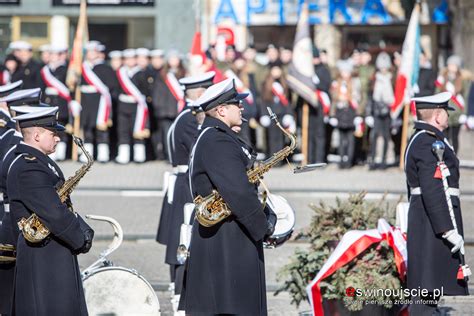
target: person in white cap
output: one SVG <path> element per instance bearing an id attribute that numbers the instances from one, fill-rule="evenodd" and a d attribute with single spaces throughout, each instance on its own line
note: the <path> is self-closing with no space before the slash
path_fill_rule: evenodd
<path id="1" fill-rule="evenodd" d="M 110 158 L 110 151 L 109 147 L 110 139 L 109 130 L 112 125 L 112 102 L 118 91 L 118 84 L 114 70 L 108 65 L 104 61 L 99 53 L 99 47 L 100 43 L 96 41 L 91 41 L 86 46 L 87 51 L 86 55 L 86 59 L 83 64 L 83 71 L 80 85 L 82 110 L 80 114 L 80 124 L 84 134 L 85 149 L 94 156 L 94 145 L 97 145 L 97 161 L 106 163 Z M 82 154 L 79 159 L 85 163 L 86 157 Z"/>
<path id="2" fill-rule="evenodd" d="M 115 160 L 117 163 L 126 164 L 130 161 L 130 145 L 133 144 L 133 160 L 138 163 L 143 163 L 146 159 L 145 139 L 149 137 L 148 106 L 146 102 L 147 84 L 145 76 L 136 63 L 136 53 L 134 49 L 128 49 L 123 52 L 124 64 L 117 72 L 117 76 L 120 87 L 120 92 L 118 97 L 117 116 L 117 122 L 118 154 Z"/>
<path id="3" fill-rule="evenodd" d="M 60 57 L 67 48 L 60 45 L 51 45 L 49 48 L 49 63 L 41 68 L 41 88 L 43 92 L 43 101 L 48 104 L 58 106 L 59 120 L 63 126 L 64 125 L 68 124 L 72 125 L 72 117 L 68 114 L 71 112 L 78 116 L 79 114 L 78 104 L 72 101 L 72 97 L 68 87 L 66 86 L 67 66 L 65 62 Z M 66 159 L 67 147 L 71 142 L 70 137 L 65 133 L 60 135 L 61 140 L 57 145 L 55 153 L 51 158 L 57 161 L 62 161 Z M 68 127 L 72 130 L 72 126 Z"/>
<path id="4" fill-rule="evenodd" d="M 62 203 L 56 189 L 65 182 L 63 173 L 57 164 L 48 157 L 54 150 L 59 141 L 58 132 L 64 131 L 64 127 L 57 122 L 57 107 L 48 107 L 43 110 L 25 114 L 16 117 L 24 139 L 15 149 L 17 157 L 10 166 L 7 178 L 7 188 L 10 205 L 11 217 L 15 223 L 35 213 L 41 223 L 49 229 L 50 235 L 38 243 L 30 243 L 21 233 L 18 238 L 12 313 L 16 315 L 34 314 L 39 315 L 88 315 L 77 258 L 77 254 L 86 253 L 91 249 L 94 232 L 79 215 L 71 211 L 66 203 Z"/>
<path id="5" fill-rule="evenodd" d="M 450 103 L 451 95 L 448 91 L 439 94 L 411 99 L 416 105 L 417 120 L 414 126 L 415 131 L 408 144 L 405 154 L 405 170 L 409 201 L 407 239 L 408 262 L 407 271 L 407 289 L 422 289 L 429 293 L 425 296 L 412 297 L 413 304 L 409 307 L 409 315 L 436 315 L 438 297 L 433 297 L 434 292 L 441 291 L 446 296 L 453 296 L 468 295 L 468 283 L 464 276 L 467 271 L 460 269 L 463 263 L 464 249 L 463 225 L 459 189 L 459 161 L 451 145 L 446 138 L 443 132 L 448 126 L 448 116 L 454 109 Z M 444 162 L 446 169 L 439 162 Z M 431 301 L 435 303 L 423 303 Z"/>
<path id="6" fill-rule="evenodd" d="M 122 52 L 118 50 L 114 50 L 110 52 L 109 53 L 109 63 L 113 70 L 115 71 L 119 69 L 122 65 Z"/>
<path id="7" fill-rule="evenodd" d="M 40 54 L 40 66 L 42 67 L 48 64 L 49 62 L 51 46 L 50 44 L 44 44 L 40 46 L 38 50 L 39 50 Z"/>
<path id="8" fill-rule="evenodd" d="M 453 145 L 455 151 L 458 152 L 459 144 L 459 134 L 461 126 L 467 122 L 467 116 L 465 115 L 467 106 L 465 100 L 467 101 L 470 84 L 469 76 L 462 71 L 462 59 L 457 55 L 453 55 L 448 58 L 446 63 L 447 65 L 445 69 L 442 69 L 436 81 L 437 92 L 442 92 L 446 91 L 452 94 L 452 99 L 455 110 L 449 117 L 449 127 L 446 132 L 450 141 Z"/>
<path id="9" fill-rule="evenodd" d="M 17 69 L 12 75 L 12 81 L 23 80 L 23 88 L 27 89 L 34 88 L 38 87 L 40 83 L 40 64 L 31 57 L 33 57 L 32 46 L 28 42 L 19 41 L 16 46 L 15 55 L 18 59 L 20 63 Z"/>
<path id="10" fill-rule="evenodd" d="M 240 102 L 248 94 L 238 94 L 233 79 L 227 79 L 208 88 L 195 104 L 203 109 L 206 115 L 201 132 L 193 148 L 189 165 L 189 185 L 193 198 L 198 196 L 207 197 L 214 189 L 218 192 L 233 213 L 215 226 L 206 227 L 195 221 L 190 243 L 190 253 L 187 260 L 184 284 L 180 302 L 179 309 L 191 315 L 237 314 L 242 315 L 267 315 L 264 256 L 262 240 L 273 233 L 276 216 L 268 212 L 268 218 L 258 198 L 256 187 L 248 181 L 247 171 L 251 166 L 255 157 L 231 128 L 242 124 Z"/>
<path id="11" fill-rule="evenodd" d="M 12 133 L 15 127 L 15 124 L 11 117 L 9 109 L 7 105 L 7 97 L 13 93 L 21 88 L 22 82 L 21 80 L 7 85 L 0 86 L 0 146 L 0 152 L 4 151 L 8 142 L 5 135 L 8 133 Z M 0 160 L 4 157 L 0 154 Z"/>

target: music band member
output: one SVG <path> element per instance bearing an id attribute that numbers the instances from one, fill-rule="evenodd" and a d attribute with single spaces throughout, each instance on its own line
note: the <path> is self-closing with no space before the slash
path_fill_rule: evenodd
<path id="1" fill-rule="evenodd" d="M 34 213 L 43 225 L 49 229 L 50 233 L 47 237 L 37 242 L 25 239 L 24 232 L 18 236 L 16 261 L 14 294 L 12 312 L 16 315 L 88 315 L 76 254 L 88 252 L 91 247 L 94 232 L 78 215 L 70 211 L 67 205 L 61 201 L 57 191 L 65 181 L 61 169 L 48 155 L 53 153 L 59 140 L 57 133 L 64 130 L 63 126 L 57 123 L 58 107 L 48 107 L 43 110 L 21 115 L 14 118 L 18 123 L 24 138 L 24 143 L 20 143 L 15 150 L 17 156 L 10 166 L 7 178 L 7 188 L 10 204 L 12 222 L 17 223 L 22 218 L 27 218 Z"/>
<path id="2" fill-rule="evenodd" d="M 443 289 L 444 295 L 468 295 L 467 281 L 458 278 L 458 271 L 464 252 L 463 229 L 459 195 L 459 161 L 453 149 L 442 132 L 448 127 L 448 110 L 454 109 L 448 104 L 451 94 L 446 92 L 432 96 L 420 97 L 412 99 L 416 104 L 417 116 L 418 120 L 414 127 L 416 131 L 411 138 L 405 154 L 405 170 L 409 191 L 410 203 L 408 215 L 407 246 L 408 252 L 407 287 L 411 289 L 427 289 L 431 294 L 436 290 Z M 450 188 L 445 188 L 443 184 L 443 176 L 440 169 L 437 156 L 432 152 L 432 146 L 437 140 L 445 144 L 445 149 L 443 159 L 451 174 L 446 178 Z M 418 298 L 411 298 L 415 301 L 410 307 L 410 315 L 434 315 L 437 305 L 433 304 L 427 305 L 416 302 Z M 449 203 L 446 193 L 451 198 Z"/>
<path id="3" fill-rule="evenodd" d="M 190 254 L 187 262 L 184 284 L 179 307 L 189 315 L 220 314 L 267 315 L 264 257 L 262 242 L 265 235 L 272 235 L 273 227 L 268 221 L 257 195 L 256 187 L 248 181 L 247 170 L 253 164 L 250 155 L 231 128 L 242 125 L 240 101 L 248 95 L 238 94 L 233 79 L 228 79 L 210 87 L 206 91 L 196 102 L 205 111 L 206 115 L 200 135 L 195 144 L 189 166 L 190 178 L 190 187 L 193 197 L 209 195 L 212 190 L 217 190 L 232 211 L 231 215 L 216 225 L 207 228 L 195 221 L 190 244 Z"/>

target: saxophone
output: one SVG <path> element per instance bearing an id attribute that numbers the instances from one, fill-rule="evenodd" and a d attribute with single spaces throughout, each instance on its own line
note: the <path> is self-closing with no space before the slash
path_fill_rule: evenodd
<path id="1" fill-rule="evenodd" d="M 74 142 L 83 152 L 88 160 L 75 173 L 74 175 L 67 179 L 61 187 L 57 191 L 61 202 L 66 204 L 71 212 L 75 213 L 73 209 L 72 204 L 69 199 L 69 196 L 82 178 L 90 169 L 93 163 L 93 159 L 89 153 L 84 148 L 83 141 L 78 137 L 72 135 Z M 23 218 L 18 222 L 18 226 L 26 240 L 32 243 L 38 243 L 44 240 L 50 233 L 49 229 L 42 223 L 37 215 L 34 212 L 28 219 Z"/>
<path id="2" fill-rule="evenodd" d="M 217 191 L 213 190 L 210 194 L 204 197 L 199 195 L 194 199 L 195 207 L 195 218 L 202 226 L 209 227 L 215 225 L 231 215 L 231 211 L 226 203 Z M 264 174 L 281 161 L 287 158 L 294 150 L 297 144 L 295 135 L 287 131 L 282 127 L 277 118 L 275 113 L 271 109 L 267 107 L 270 116 L 277 126 L 290 140 L 290 145 L 285 147 L 279 151 L 275 153 L 269 158 L 246 172 L 250 183 L 258 185 Z"/>

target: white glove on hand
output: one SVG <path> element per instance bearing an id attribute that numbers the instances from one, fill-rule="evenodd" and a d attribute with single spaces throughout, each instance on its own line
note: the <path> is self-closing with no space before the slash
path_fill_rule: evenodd
<path id="1" fill-rule="evenodd" d="M 81 111 L 82 111 L 82 106 L 77 101 L 73 100 L 69 103 L 69 105 L 70 109 L 73 116 L 75 117 L 79 116 Z"/>
<path id="2" fill-rule="evenodd" d="M 271 120 L 269 116 L 267 115 L 263 115 L 265 116 L 260 117 L 260 123 L 263 127 L 267 127 L 271 124 Z"/>
<path id="3" fill-rule="evenodd" d="M 368 116 L 365 118 L 365 122 L 369 127 L 373 128 L 374 126 L 374 120 L 373 116 Z"/>
<path id="4" fill-rule="evenodd" d="M 464 241 L 462 236 L 454 229 L 445 233 L 442 237 L 444 238 L 450 243 L 454 246 L 451 250 L 451 253 L 456 253 L 457 251 L 461 251 L 461 254 L 465 255 L 464 254 Z"/>
<path id="5" fill-rule="evenodd" d="M 287 114 L 285 115 L 284 115 L 282 119 L 282 123 L 283 127 L 287 128 L 291 125 L 293 124 L 294 120 L 293 116 L 288 114 Z"/>
<path id="6" fill-rule="evenodd" d="M 467 122 L 466 123 L 469 129 L 474 130 L 474 116 L 470 116 L 467 118 Z"/>
<path id="7" fill-rule="evenodd" d="M 467 120 L 467 116 L 465 114 L 461 114 L 458 119 L 459 124 L 463 125 L 464 124 L 465 124 Z"/>
<path id="8" fill-rule="evenodd" d="M 363 118 L 359 116 L 356 116 L 353 121 L 353 122 L 356 127 L 362 123 L 363 122 Z"/>
<path id="9" fill-rule="evenodd" d="M 333 127 L 337 127 L 338 123 L 338 122 L 337 118 L 332 117 L 332 118 L 329 119 L 329 124 Z"/>
<path id="10" fill-rule="evenodd" d="M 326 124 L 330 123 L 329 122 L 329 116 L 325 115 L 323 118 L 323 122 Z"/>

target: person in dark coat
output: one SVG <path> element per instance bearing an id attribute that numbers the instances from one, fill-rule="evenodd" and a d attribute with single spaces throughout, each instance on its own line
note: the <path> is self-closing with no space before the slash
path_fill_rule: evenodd
<path id="1" fill-rule="evenodd" d="M 190 254 L 186 265 L 185 279 L 179 307 L 190 315 L 230 314 L 253 315 L 267 315 L 264 256 L 262 241 L 266 235 L 272 235 L 273 225 L 266 215 L 258 198 L 256 187 L 248 181 L 247 170 L 252 164 L 251 155 L 231 128 L 242 124 L 240 102 L 247 94 L 238 94 L 233 79 L 228 79 L 210 87 L 195 103 L 205 110 L 206 115 L 201 132 L 194 146 L 190 160 L 190 186 L 193 197 L 200 196 L 204 197 L 210 194 L 212 190 L 217 190 L 229 207 L 232 213 L 229 217 L 211 227 L 202 226 L 198 221 L 194 222 L 190 246 Z"/>
<path id="2" fill-rule="evenodd" d="M 436 95 L 411 99 L 416 102 L 417 116 L 419 121 L 415 122 L 415 133 L 411 138 L 405 154 L 405 170 L 410 199 L 408 218 L 407 243 L 408 254 L 407 287 L 411 289 L 427 289 L 431 296 L 437 290 L 443 290 L 444 295 L 468 295 L 468 289 L 466 280 L 456 278 L 461 261 L 459 256 L 464 253 L 463 226 L 459 195 L 459 161 L 452 147 L 447 140 L 443 132 L 448 126 L 448 111 L 453 109 L 448 104 L 451 93 L 441 93 Z M 444 142 L 445 148 L 443 160 L 449 170 L 450 174 L 447 179 L 457 228 L 453 225 L 442 180 L 437 165 L 438 159 L 432 151 L 432 146 L 435 141 Z M 410 315 L 432 315 L 436 309 L 436 304 L 427 305 L 414 303 L 410 307 Z"/>
<path id="3" fill-rule="evenodd" d="M 23 80 L 23 89 L 37 88 L 40 84 L 40 64 L 31 57 L 33 57 L 32 48 L 31 44 L 22 41 L 18 41 L 14 51 L 14 56 L 19 60 L 19 64 L 15 71 L 12 75 L 12 81 Z"/>
<path id="4" fill-rule="evenodd" d="M 420 68 L 418 77 L 417 88 L 415 92 L 415 97 L 419 97 L 433 95 L 435 92 L 436 87 L 435 84 L 437 74 L 433 68 L 429 57 L 426 52 L 422 50 L 420 56 Z"/>
<path id="5" fill-rule="evenodd" d="M 50 231 L 50 235 L 38 243 L 32 243 L 26 240 L 22 233 L 18 236 L 12 313 L 16 315 L 88 315 L 76 254 L 88 252 L 92 245 L 93 231 L 80 216 L 71 212 L 66 204 L 61 202 L 57 190 L 65 181 L 59 166 L 46 155 L 53 153 L 59 139 L 57 132 L 65 129 L 56 122 L 58 107 L 49 107 L 43 110 L 14 117 L 18 122 L 24 138 L 24 143 L 17 145 L 15 152 L 17 156 L 10 166 L 7 177 L 7 188 L 11 211 L 12 222 L 15 223 L 35 212 L 39 219 Z"/>
<path id="6" fill-rule="evenodd" d="M 173 154 L 173 167 L 176 175 L 176 179 L 173 190 L 173 199 L 170 211 L 168 225 L 168 234 L 165 261 L 175 271 L 173 307 L 176 311 L 178 305 L 182 287 L 184 274 L 184 266 L 177 259 L 177 250 L 180 243 L 180 228 L 184 221 L 184 204 L 193 202 L 193 198 L 188 188 L 188 165 L 190 153 L 195 140 L 199 132 L 199 127 L 204 119 L 204 115 L 200 109 L 194 105 L 194 102 L 204 93 L 205 89 L 212 85 L 215 73 L 209 72 L 199 76 L 187 77 L 178 80 L 183 87 L 187 98 L 187 105 L 174 121 L 170 129 L 170 147 Z"/>

